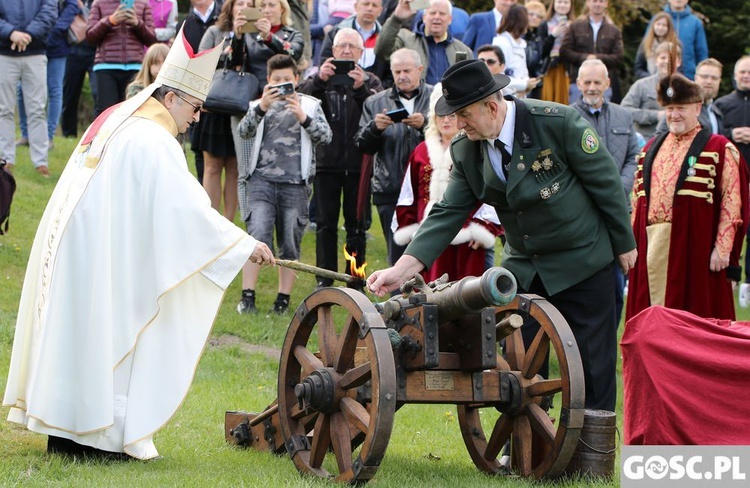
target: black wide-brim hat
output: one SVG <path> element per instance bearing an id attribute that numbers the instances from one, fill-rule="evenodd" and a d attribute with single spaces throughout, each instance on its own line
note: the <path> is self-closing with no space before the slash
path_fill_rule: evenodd
<path id="1" fill-rule="evenodd" d="M 443 96 L 436 102 L 435 113 L 438 117 L 449 115 L 498 91 L 510 84 L 510 78 L 504 74 L 492 75 L 484 62 L 480 60 L 465 60 L 452 65 L 444 74 L 441 81 Z"/>

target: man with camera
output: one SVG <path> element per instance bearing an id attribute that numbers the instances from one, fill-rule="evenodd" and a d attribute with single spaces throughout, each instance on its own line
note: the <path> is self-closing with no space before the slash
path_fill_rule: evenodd
<path id="1" fill-rule="evenodd" d="M 360 129 L 355 139 L 356 146 L 364 153 L 374 155 L 371 184 L 372 199 L 377 208 L 387 247 L 389 263 L 394 263 L 402 255 L 404 247 L 394 244 L 391 223 L 393 218 L 408 157 L 417 145 L 424 140 L 423 130 L 426 123 L 429 110 L 429 100 L 433 87 L 422 80 L 423 65 L 419 53 L 410 49 L 403 48 L 396 51 L 391 55 L 391 69 L 394 80 L 394 87 L 372 96 L 365 101 L 359 125 Z"/>
<path id="2" fill-rule="evenodd" d="M 364 43 L 359 33 L 351 28 L 340 28 L 333 39 L 332 50 L 333 56 L 323 61 L 317 74 L 298 85 L 298 91 L 319 99 L 333 135 L 331 144 L 317 146 L 316 171 L 314 182 L 314 197 L 317 210 L 316 251 L 316 266 L 337 272 L 339 250 L 337 232 L 343 197 L 344 226 L 346 231 L 346 249 L 351 254 L 356 253 L 357 265 L 361 265 L 365 259 L 366 241 L 364 224 L 357 221 L 357 206 L 362 153 L 354 144 L 354 138 L 359 128 L 359 121 L 362 111 L 362 106 L 368 97 L 382 90 L 381 80 L 372 73 L 368 73 L 357 63 L 364 49 Z M 334 283 L 327 278 L 318 278 L 318 286 L 330 286 Z"/>

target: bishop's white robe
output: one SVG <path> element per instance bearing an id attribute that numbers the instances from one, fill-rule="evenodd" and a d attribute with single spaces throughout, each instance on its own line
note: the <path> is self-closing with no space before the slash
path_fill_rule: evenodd
<path id="1" fill-rule="evenodd" d="M 208 196 L 188 170 L 183 151 L 175 138 L 178 130 L 167 110 L 149 96 L 153 86 L 121 105 L 108 116 L 91 141 L 91 127 L 69 161 L 45 210 L 32 248 L 20 303 L 8 380 L 3 403 L 11 408 L 8 420 L 25 425 L 32 431 L 71 439 L 81 444 L 146 460 L 158 455 L 151 438 L 174 414 L 187 392 L 225 291 L 258 242 L 213 210 Z"/>

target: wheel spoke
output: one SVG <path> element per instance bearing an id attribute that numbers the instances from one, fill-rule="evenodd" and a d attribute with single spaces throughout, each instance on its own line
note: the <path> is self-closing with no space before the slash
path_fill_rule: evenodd
<path id="1" fill-rule="evenodd" d="M 528 350 L 523 364 L 522 373 L 525 378 L 529 379 L 534 377 L 540 370 L 546 358 L 549 351 L 549 337 L 541 326 Z"/>
<path id="2" fill-rule="evenodd" d="M 339 385 L 342 389 L 347 390 L 361 386 L 371 379 L 372 374 L 371 363 L 367 362 L 360 365 L 346 372 L 341 378 Z"/>
<path id="3" fill-rule="evenodd" d="M 492 460 L 497 459 L 510 436 L 513 428 L 513 419 L 509 416 L 503 413 L 496 422 L 487 445 L 487 447 L 484 455 L 485 459 Z"/>
<path id="4" fill-rule="evenodd" d="M 320 415 L 315 423 L 313 439 L 310 454 L 310 465 L 314 468 L 320 468 L 331 443 L 330 428 L 330 415 Z"/>
<path id="5" fill-rule="evenodd" d="M 333 367 L 337 372 L 342 373 L 352 366 L 354 360 L 359 332 L 359 326 L 352 316 L 348 316 L 343 329 L 339 337 L 336 349 L 337 353 Z"/>
<path id="6" fill-rule="evenodd" d="M 532 433 L 529 421 L 526 416 L 520 416 L 515 419 L 512 437 L 513 451 L 515 460 L 514 462 L 519 474 L 525 477 L 531 476 L 532 468 Z"/>
<path id="7" fill-rule="evenodd" d="M 529 423 L 534 432 L 536 432 L 546 444 L 552 445 L 554 443 L 556 432 L 551 420 L 545 411 L 538 405 L 534 403 L 530 403 L 527 408 Z"/>
<path id="8" fill-rule="evenodd" d="M 520 330 L 506 337 L 506 358 L 512 370 L 520 370 L 523 364 L 523 360 L 525 355 L 525 349 L 523 341 L 523 337 Z"/>
<path id="9" fill-rule="evenodd" d="M 290 409 L 289 416 L 294 420 L 298 420 L 302 418 L 307 415 L 308 415 L 308 413 L 305 408 L 300 408 L 298 404 L 296 404 Z"/>
<path id="10" fill-rule="evenodd" d="M 321 360 L 303 346 L 296 346 L 294 349 L 294 357 L 297 359 L 301 366 L 305 375 L 306 376 L 318 369 L 322 369 L 325 367 Z"/>
<path id="11" fill-rule="evenodd" d="M 343 397 L 340 402 L 340 408 L 346 419 L 352 425 L 361 432 L 367 433 L 370 417 L 369 413 L 367 411 L 360 403 L 353 399 L 348 397 Z"/>
<path id="12" fill-rule="evenodd" d="M 497 354 L 496 359 L 497 360 L 497 364 L 496 368 L 501 371 L 511 371 L 511 368 L 509 364 L 506 359 L 501 356 L 503 355 Z"/>
<path id="13" fill-rule="evenodd" d="M 529 386 L 527 389 L 527 393 L 532 397 L 552 395 L 561 392 L 563 387 L 562 379 L 559 378 L 555 379 L 543 380 Z"/>
<path id="14" fill-rule="evenodd" d="M 317 323 L 318 327 L 318 337 L 319 349 L 323 362 L 325 366 L 332 366 L 335 356 L 335 349 L 337 341 L 337 335 L 330 305 L 326 305 L 318 308 L 317 313 L 318 319 Z"/>
<path id="15" fill-rule="evenodd" d="M 344 473 L 350 469 L 352 464 L 351 436 L 347 420 L 341 412 L 335 412 L 331 417 L 331 421 L 330 430 L 332 443 L 340 474 Z"/>

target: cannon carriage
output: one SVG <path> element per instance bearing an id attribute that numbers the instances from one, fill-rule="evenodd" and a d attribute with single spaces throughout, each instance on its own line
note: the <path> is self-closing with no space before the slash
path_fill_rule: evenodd
<path id="1" fill-rule="evenodd" d="M 372 304 L 365 295 L 348 288 L 326 288 L 314 291 L 296 308 L 283 343 L 279 370 L 277 400 L 262 413 L 226 412 L 225 439 L 234 444 L 288 454 L 300 472 L 351 483 L 369 480 L 375 475 L 386 453 L 397 409 L 406 404 L 455 404 L 462 437 L 471 459 L 480 470 L 492 474 L 512 473 L 537 479 L 561 476 L 576 448 L 584 418 L 584 376 L 578 348 L 566 320 L 544 299 L 535 295 L 516 295 L 515 278 L 504 268 L 492 268 L 479 277 L 469 277 L 456 282 L 425 284 L 418 275 L 403 287 L 404 293 L 380 304 Z M 536 320 L 540 328 L 527 350 L 519 328 L 525 321 Z M 549 360 L 551 372 L 545 380 L 539 373 Z"/>

